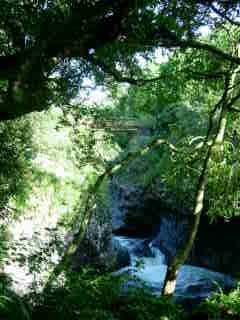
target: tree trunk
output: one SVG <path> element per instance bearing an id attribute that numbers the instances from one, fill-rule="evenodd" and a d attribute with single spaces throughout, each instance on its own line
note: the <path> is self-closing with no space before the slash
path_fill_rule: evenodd
<path id="1" fill-rule="evenodd" d="M 162 291 L 162 295 L 168 296 L 172 296 L 175 290 L 176 285 L 176 281 L 179 269 L 183 265 L 189 254 L 193 245 L 197 232 L 200 221 L 200 218 L 203 206 L 204 195 L 207 179 L 207 171 L 212 149 L 212 145 L 208 149 L 207 155 L 204 162 L 201 174 L 199 178 L 198 186 L 195 200 L 195 204 L 191 226 L 189 234 L 187 238 L 170 264 L 167 269 L 167 273 L 165 279 Z"/>
<path id="2" fill-rule="evenodd" d="M 208 176 L 207 175 L 209 165 L 211 157 L 215 154 L 221 153 L 222 146 L 227 123 L 228 109 L 229 105 L 228 100 L 229 85 L 229 81 L 226 81 L 225 90 L 221 99 L 221 111 L 220 113 L 217 131 L 214 138 L 212 143 L 209 144 L 208 137 L 205 142 L 205 144 L 207 147 L 207 153 L 203 163 L 202 171 L 199 177 L 194 205 L 194 207 L 191 224 L 190 225 L 190 230 L 186 240 L 182 244 L 176 255 L 168 267 L 164 283 L 162 290 L 162 295 L 168 296 L 172 296 L 175 290 L 176 285 L 176 281 L 179 269 L 184 263 L 189 255 L 193 245 L 198 229 L 203 206 L 205 192 L 207 181 Z M 210 117 L 210 126 L 213 120 Z M 209 133 L 212 130 L 208 130 Z M 212 118 L 214 115 L 212 113 Z"/>
<path id="3" fill-rule="evenodd" d="M 177 150 L 174 145 L 173 145 L 164 139 L 156 138 L 142 148 L 133 152 L 129 152 L 123 159 L 106 169 L 97 179 L 93 187 L 89 189 L 82 217 L 82 220 L 78 228 L 77 232 L 73 235 L 73 239 L 68 245 L 61 259 L 58 264 L 54 268 L 46 282 L 44 287 L 44 291 L 48 291 L 51 286 L 53 281 L 57 279 L 60 274 L 69 267 L 70 262 L 70 258 L 76 251 L 78 247 L 83 239 L 88 225 L 92 217 L 94 207 L 96 204 L 96 195 L 98 190 L 105 179 L 111 176 L 127 165 L 131 161 L 146 154 L 150 151 L 162 145 L 167 145 L 172 151 L 177 152 Z"/>
<path id="4" fill-rule="evenodd" d="M 215 106 L 214 111 L 211 115 L 209 121 L 209 127 L 205 142 L 207 149 L 207 153 L 203 163 L 202 171 L 199 177 L 197 188 L 191 225 L 190 226 L 190 231 L 187 238 L 183 243 L 177 253 L 168 267 L 162 291 L 162 295 L 168 296 L 172 296 L 175 290 L 178 272 L 180 268 L 186 260 L 192 248 L 198 229 L 203 206 L 204 198 L 208 175 L 207 174 L 209 165 L 211 158 L 222 159 L 223 151 L 223 145 L 224 137 L 227 125 L 228 115 L 232 105 L 240 98 L 238 82 L 238 75 L 240 67 L 239 66 L 233 70 L 231 66 L 229 72 L 231 76 L 225 78 L 225 88 L 222 97 L 217 105 Z M 215 112 L 220 106 L 220 113 L 217 131 L 212 143 L 208 143 L 212 129 L 213 119 Z M 240 56 L 240 46 L 236 47 L 237 55 Z"/>

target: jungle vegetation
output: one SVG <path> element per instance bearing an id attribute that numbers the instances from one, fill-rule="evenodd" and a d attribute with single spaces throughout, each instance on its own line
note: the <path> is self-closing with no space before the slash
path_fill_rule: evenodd
<path id="1" fill-rule="evenodd" d="M 52 200 L 60 211 L 73 213 L 63 215 L 62 223 L 75 231 L 59 263 L 54 266 L 45 288 L 45 294 L 28 298 L 27 305 L 3 285 L 0 300 L 0 306 L 6 314 L 14 319 L 15 307 L 22 311 L 22 318 L 39 317 L 46 314 L 64 318 L 69 310 L 55 309 L 54 300 L 60 302 L 63 297 L 72 310 L 72 319 L 76 319 L 85 299 L 91 301 L 92 293 L 96 291 L 94 303 L 99 307 L 92 319 L 121 319 L 125 316 L 141 319 L 161 319 L 161 309 L 164 305 L 169 320 L 185 315 L 169 301 L 174 292 L 179 268 L 186 260 L 194 242 L 203 210 L 213 220 L 221 216 L 228 219 L 238 214 L 239 182 L 239 139 L 240 57 L 239 44 L 240 26 L 238 1 L 200 1 L 121 0 L 115 1 L 91 0 L 73 1 L 57 0 L 1 0 L 0 45 L 0 138 L 1 142 L 0 163 L 0 204 L 2 245 L 0 255 L 6 257 L 8 242 L 7 237 L 8 219 L 17 219 L 24 210 L 33 210 L 35 204 L 31 203 L 31 191 L 45 195 L 52 189 Z M 140 181 L 147 188 L 156 188 L 157 179 L 163 181 L 167 192 L 171 192 L 191 210 L 191 231 L 188 237 L 169 266 L 162 293 L 163 300 L 135 293 L 131 298 L 133 309 L 123 310 L 117 294 L 115 288 L 111 288 L 112 299 L 103 302 L 98 293 L 104 294 L 112 280 L 105 276 L 89 272 L 78 275 L 84 285 L 76 287 L 75 275 L 69 275 L 69 258 L 78 247 L 97 201 L 105 199 L 107 178 L 119 173 L 129 179 Z M 216 319 L 216 310 L 230 318 L 239 312 L 239 299 L 229 304 L 229 297 L 223 294 L 216 297 L 205 307 L 209 312 L 209 319 Z M 62 159 L 62 167 L 70 168 L 72 175 L 59 179 L 48 170 L 39 169 L 36 164 L 44 153 L 51 159 Z M 89 98 L 91 91 L 98 88 L 107 92 L 108 98 L 105 102 L 94 102 Z M 64 271 L 70 276 L 65 288 L 54 288 L 53 283 Z M 127 167 L 135 165 L 135 171 L 145 173 L 132 175 Z M 86 313 L 81 319 L 90 319 L 89 313 L 92 308 L 89 303 Z M 148 130 L 149 134 L 144 136 L 136 134 L 142 128 Z M 82 297 L 82 305 L 76 305 L 78 295 Z M 78 179 L 82 174 L 85 178 L 83 183 Z M 53 143 L 49 142 L 50 135 L 54 135 Z M 215 307 L 226 303 L 226 308 Z M 238 289 L 232 297 L 239 296 Z"/>

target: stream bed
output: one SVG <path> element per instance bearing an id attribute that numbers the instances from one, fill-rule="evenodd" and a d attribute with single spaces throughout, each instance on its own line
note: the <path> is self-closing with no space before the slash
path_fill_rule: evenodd
<path id="1" fill-rule="evenodd" d="M 164 281 L 167 269 L 166 260 L 164 254 L 147 239 L 134 238 L 122 236 L 114 236 L 114 241 L 118 242 L 119 245 L 127 250 L 130 256 L 130 266 L 125 267 L 115 273 L 118 274 L 127 273 L 143 281 L 148 288 L 150 288 L 153 293 L 159 295 Z M 177 282 L 175 294 L 175 299 L 178 301 L 199 301 L 210 296 L 212 292 L 219 290 L 221 288 L 224 290 L 229 290 L 235 286 L 235 280 L 230 276 L 217 272 L 212 271 L 205 268 L 197 267 L 189 265 L 183 265 L 180 270 L 177 278 Z M 137 285 L 135 281 L 130 281 L 127 285 Z"/>

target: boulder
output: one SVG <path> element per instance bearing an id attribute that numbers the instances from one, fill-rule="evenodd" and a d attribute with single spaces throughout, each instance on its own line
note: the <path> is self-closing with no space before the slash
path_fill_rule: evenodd
<path id="1" fill-rule="evenodd" d="M 113 255 L 115 258 L 115 269 L 120 269 L 130 265 L 131 262 L 129 253 L 127 249 L 120 244 L 121 243 L 114 238 L 113 237 L 112 242 Z"/>
<path id="2" fill-rule="evenodd" d="M 229 221 L 224 221 L 224 219 L 220 219 L 214 223 L 210 223 L 209 218 L 203 215 L 200 224 L 197 236 L 193 248 L 187 261 L 188 264 L 208 268 L 219 272 L 231 274 L 236 277 L 239 273 L 240 267 L 240 258 L 239 254 L 240 248 L 240 240 L 238 236 L 240 228 L 240 218 L 234 218 Z M 177 216 L 172 213 L 163 214 L 160 222 L 159 231 L 153 241 L 154 246 L 158 247 L 166 256 L 168 262 L 176 255 L 177 250 L 189 231 L 189 223 L 186 215 Z"/>
<path id="3" fill-rule="evenodd" d="M 221 290 L 227 292 L 236 286 L 236 281 L 232 278 L 230 276 L 208 270 L 203 268 L 185 265 L 180 270 L 177 279 L 176 289 L 174 295 L 174 299 L 178 302 L 189 305 L 194 302 L 200 302 L 210 296 L 214 292 Z M 161 291 L 164 281 L 167 269 L 166 265 L 154 265 L 138 270 L 133 267 L 125 268 L 118 272 L 113 273 L 116 277 L 126 273 L 129 277 L 123 285 L 123 290 L 126 291 L 132 287 L 141 288 L 148 287 L 154 294 L 159 295 Z"/>
<path id="4" fill-rule="evenodd" d="M 166 256 L 167 263 L 176 255 L 177 250 L 186 237 L 189 231 L 189 214 L 191 214 L 184 204 L 179 204 L 175 196 L 168 193 L 162 192 L 144 191 L 143 187 L 135 185 L 126 184 L 122 184 L 116 179 L 112 181 L 111 189 L 112 207 L 111 212 L 112 218 L 113 232 L 118 235 L 124 235 L 137 238 L 153 238 L 153 246 L 160 249 Z M 240 264 L 240 239 L 238 236 L 240 228 L 240 217 L 232 218 L 229 222 L 223 219 L 219 219 L 215 222 L 211 224 L 208 217 L 202 214 L 199 230 L 187 263 L 193 265 L 204 267 L 220 272 L 229 273 L 235 276 L 239 276 Z"/>
<path id="5" fill-rule="evenodd" d="M 114 263 L 112 255 L 113 251 L 112 246 L 112 231 L 111 222 L 110 211 L 106 208 L 97 207 L 86 230 L 85 235 L 83 239 L 79 245 L 76 253 L 72 257 L 72 266 L 74 270 L 78 269 L 83 265 L 90 265 L 95 267 L 101 270 L 107 270 L 112 269 Z"/>
<path id="6" fill-rule="evenodd" d="M 158 202 L 156 202 L 152 199 L 148 199 L 144 196 L 146 195 L 143 188 L 139 186 L 134 185 L 120 184 L 113 179 L 111 186 L 111 199 L 112 223 L 113 233 L 119 235 L 123 235 L 135 237 L 148 237 L 153 234 L 158 230 L 158 226 L 160 222 L 160 212 L 157 208 Z"/>

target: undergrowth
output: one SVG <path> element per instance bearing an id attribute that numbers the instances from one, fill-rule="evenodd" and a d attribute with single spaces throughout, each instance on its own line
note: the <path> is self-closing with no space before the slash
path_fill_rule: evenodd
<path id="1" fill-rule="evenodd" d="M 182 306 L 169 300 L 169 299 L 152 295 L 146 288 L 129 288 L 125 291 L 127 281 L 129 276 L 116 277 L 108 273 L 102 275 L 94 269 L 85 267 L 79 272 L 71 272 L 65 273 L 64 277 L 58 283 L 53 285 L 46 291 L 37 294 L 34 290 L 27 295 L 20 297 L 9 289 L 9 283 L 5 279 L 1 278 L 0 291 L 0 320 L 35 320 L 50 319 L 67 320 L 136 320 L 235 320 L 240 319 L 240 287 L 239 287 L 227 294 L 221 291 L 212 295 L 211 297 L 200 304 L 193 305 L 190 309 L 184 310 Z"/>
<path id="2" fill-rule="evenodd" d="M 21 298 L 9 291 L 1 287 L 1 292 L 0 319 L 9 320 L 21 319 L 32 320 L 48 319 L 69 320 L 120 320 L 125 319 L 148 320 L 177 320 L 186 319 L 183 310 L 178 306 L 166 299 L 154 296 L 145 289 L 130 289 L 127 294 L 122 289 L 123 278 L 114 277 L 108 274 L 103 275 L 99 274 L 93 269 L 84 269 L 79 273 L 72 273 L 66 274 L 64 283 L 53 286 L 46 292 L 40 294 L 32 293 L 27 296 Z"/>

